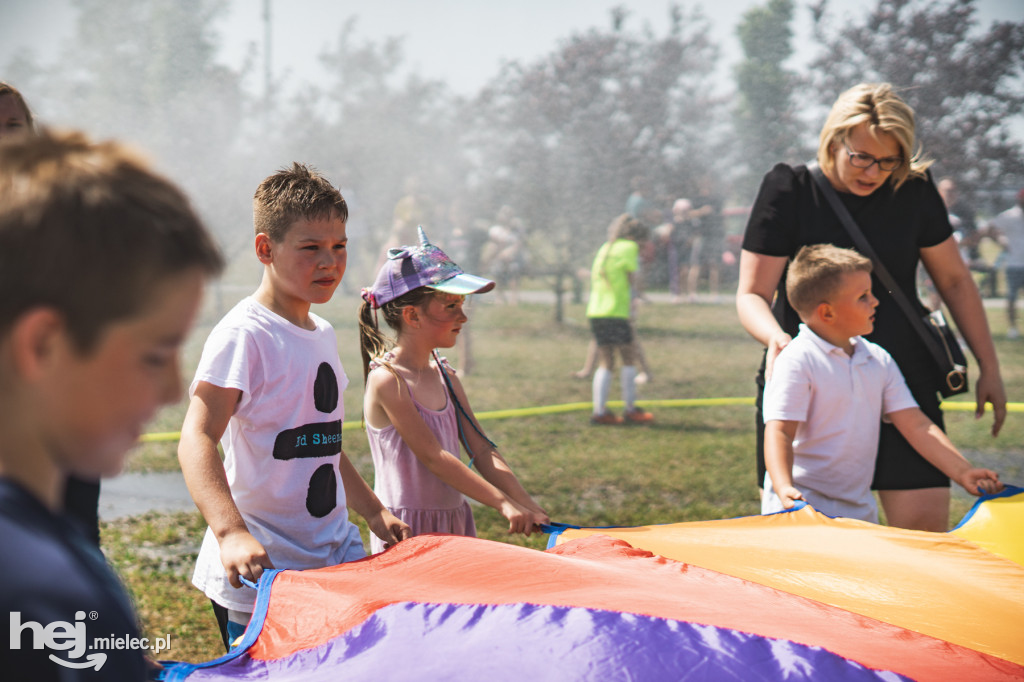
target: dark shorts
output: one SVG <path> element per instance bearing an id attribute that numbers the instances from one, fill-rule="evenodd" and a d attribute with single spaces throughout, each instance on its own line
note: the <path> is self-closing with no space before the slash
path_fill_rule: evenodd
<path id="1" fill-rule="evenodd" d="M 876 462 L 876 468 L 872 486 L 872 490 L 903 490 L 940 487 L 950 487 L 950 479 L 926 460 L 909 444 L 892 424 L 882 423 L 879 441 L 879 452 Z M 911 387 L 912 392 L 923 412 L 945 432 L 943 414 L 939 407 L 939 399 L 935 390 L 915 390 Z"/>
<path id="2" fill-rule="evenodd" d="M 610 346 L 627 345 L 633 343 L 633 332 L 628 320 L 624 318 L 590 318 L 591 329 L 598 346 Z"/>
<path id="3" fill-rule="evenodd" d="M 229 620 L 229 616 L 228 609 L 211 600 L 210 601 L 222 640 L 226 651 L 230 653 L 231 649 L 231 643 L 243 635 L 246 627 Z"/>
<path id="4" fill-rule="evenodd" d="M 871 489 L 876 490 L 904 490 L 943 487 L 950 487 L 950 479 L 926 460 L 909 444 L 892 424 L 883 423 L 880 430 L 878 454 Z M 755 424 L 757 443 L 757 482 L 759 487 L 763 487 L 766 469 L 764 458 L 764 427 L 762 405 L 764 384 L 763 369 L 757 374 L 757 383 Z M 911 391 L 921 410 L 945 432 L 944 422 L 936 389 L 910 386 Z"/>
<path id="5" fill-rule="evenodd" d="M 704 236 L 701 241 L 700 248 L 693 255 L 694 265 L 699 264 L 703 266 L 713 266 L 721 264 L 721 255 L 724 249 L 724 242 L 721 238 L 717 237 Z"/>

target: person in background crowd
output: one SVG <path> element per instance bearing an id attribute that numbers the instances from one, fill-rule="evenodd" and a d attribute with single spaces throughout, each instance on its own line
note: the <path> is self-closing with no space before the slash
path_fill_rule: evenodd
<path id="1" fill-rule="evenodd" d="M 987 236 L 994 238 L 1004 251 L 1004 263 L 1007 289 L 1006 300 L 1008 327 L 1008 337 L 1012 339 L 1021 338 L 1017 324 L 1016 303 L 1018 292 L 1024 285 L 1024 188 L 1018 192 L 1016 205 L 1002 212 L 986 224 L 983 229 Z"/>

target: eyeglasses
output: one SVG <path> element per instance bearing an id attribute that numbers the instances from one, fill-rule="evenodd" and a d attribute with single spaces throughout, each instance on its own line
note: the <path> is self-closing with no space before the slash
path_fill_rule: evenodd
<path id="1" fill-rule="evenodd" d="M 903 164 L 903 160 L 902 156 L 895 156 L 878 159 L 866 153 L 854 152 L 844 141 L 844 146 L 849 156 L 850 164 L 856 168 L 865 169 L 869 169 L 873 164 L 878 164 L 880 170 L 886 172 L 890 172 L 895 170 Z"/>

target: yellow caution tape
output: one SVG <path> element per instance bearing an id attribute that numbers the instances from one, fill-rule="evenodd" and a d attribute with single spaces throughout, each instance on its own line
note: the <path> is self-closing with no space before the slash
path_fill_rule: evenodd
<path id="1" fill-rule="evenodd" d="M 577 402 L 564 404 L 500 410 L 476 413 L 478 421 L 556 414 L 588 410 L 592 409 L 592 402 Z M 642 400 L 643 407 L 702 407 L 746 405 L 752 407 L 755 403 L 754 397 L 734 397 L 732 398 L 713 398 Z M 171 442 L 180 439 L 180 432 L 147 433 L 140 437 L 140 442 Z M 942 409 L 952 411 L 975 411 L 975 402 L 960 401 L 956 402 L 944 401 L 941 405 Z M 342 431 L 360 430 L 364 427 L 361 421 L 343 422 Z M 1024 403 L 1007 403 L 1008 412 L 1024 412 Z M 608 406 L 618 408 L 623 406 L 622 401 L 609 401 Z"/>

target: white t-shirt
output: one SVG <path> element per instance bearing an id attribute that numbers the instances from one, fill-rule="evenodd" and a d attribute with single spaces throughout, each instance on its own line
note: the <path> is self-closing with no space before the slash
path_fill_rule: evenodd
<path id="1" fill-rule="evenodd" d="M 870 489 L 874 471 L 882 415 L 917 406 L 895 361 L 883 348 L 860 337 L 855 337 L 853 356 L 819 337 L 805 325 L 801 323 L 799 333 L 776 358 L 771 378 L 766 384 L 763 410 L 765 422 L 776 420 L 799 422 L 794 441 L 793 482 L 811 506 L 826 515 L 848 517 L 878 523 L 877 506 Z M 772 487 L 770 476 L 765 474 L 762 514 L 782 511 L 782 504 Z"/>
<path id="2" fill-rule="evenodd" d="M 990 224 L 996 227 L 1006 238 L 1010 247 L 1005 256 L 1005 265 L 1009 267 L 1024 267 L 1024 209 L 1017 205 L 997 215 Z"/>
<path id="3" fill-rule="evenodd" d="M 359 531 L 348 519 L 344 488 L 338 469 L 344 408 L 341 396 L 348 382 L 340 363 L 335 332 L 328 322 L 311 313 L 316 329 L 301 329 L 248 297 L 237 304 L 214 328 L 207 341 L 189 394 L 193 394 L 200 381 L 241 391 L 240 401 L 221 440 L 225 455 L 224 466 L 233 498 L 251 533 L 263 545 L 276 568 L 301 569 L 329 566 L 365 556 Z M 218 543 L 208 527 L 197 561 L 192 582 L 212 600 L 231 610 L 252 612 L 256 592 L 250 588 L 231 588 L 220 559 Z"/>

